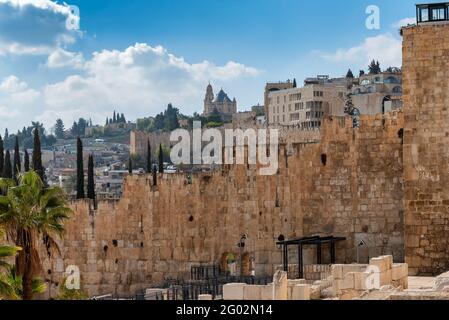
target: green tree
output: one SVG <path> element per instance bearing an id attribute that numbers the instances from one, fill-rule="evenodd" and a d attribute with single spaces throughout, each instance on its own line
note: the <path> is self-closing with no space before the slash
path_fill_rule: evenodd
<path id="1" fill-rule="evenodd" d="M 15 240 L 15 245 L 23 249 L 17 255 L 16 262 L 17 274 L 22 277 L 22 284 L 23 300 L 31 300 L 33 296 L 33 280 L 42 270 L 41 260 L 39 254 L 39 239 L 43 239 L 47 254 L 51 257 L 52 253 L 59 250 L 58 246 L 55 240 L 55 236 L 61 236 L 64 231 L 63 223 L 68 218 L 72 211 L 67 205 L 65 195 L 62 189 L 53 187 L 46 188 L 38 173 L 31 171 L 19 176 L 18 183 L 15 187 L 11 187 L 14 181 L 6 179 L 0 179 L 0 186 L 7 189 L 6 196 L 0 196 L 0 225 L 4 226 L 9 238 Z"/>
<path id="2" fill-rule="evenodd" d="M 78 121 L 77 128 L 78 126 L 78 135 L 82 137 L 86 136 L 85 135 L 86 128 L 88 127 L 88 123 L 86 119 L 80 118 Z"/>
<path id="3" fill-rule="evenodd" d="M 21 161 L 19 145 L 19 141 L 18 136 L 16 136 L 15 143 L 14 153 L 13 172 L 13 176 L 16 180 L 21 171 Z"/>
<path id="4" fill-rule="evenodd" d="M 354 77 L 354 75 L 351 69 L 349 69 L 346 75 L 346 78 L 353 79 Z"/>
<path id="5" fill-rule="evenodd" d="M 71 129 L 71 133 L 73 137 L 75 137 L 79 136 L 79 132 L 78 123 L 76 122 L 74 122 Z"/>
<path id="6" fill-rule="evenodd" d="M 163 155 L 164 155 L 163 151 L 162 144 L 160 144 L 158 157 L 159 167 L 159 173 L 164 173 L 164 160 Z"/>
<path id="7" fill-rule="evenodd" d="M 149 140 L 148 140 L 147 144 L 147 148 L 146 167 L 146 171 L 147 173 L 151 173 L 152 167 L 152 155 L 151 144 Z"/>
<path id="8" fill-rule="evenodd" d="M 0 134 L 0 179 L 3 175 L 4 159 L 4 145 L 3 140 Z"/>
<path id="9" fill-rule="evenodd" d="M 94 159 L 92 153 L 90 156 L 89 154 L 88 165 L 88 173 L 87 192 L 87 197 L 95 202 L 96 199 L 95 194 L 95 189 L 94 170 Z"/>
<path id="10" fill-rule="evenodd" d="M 128 172 L 131 176 L 133 173 L 133 162 L 131 157 L 130 156 L 128 163 Z"/>
<path id="11" fill-rule="evenodd" d="M 15 266 L 12 266 L 7 269 L 7 272 L 4 277 L 5 281 L 9 287 L 12 291 L 8 299 L 24 299 L 23 282 L 23 277 L 18 274 Z M 37 277 L 32 278 L 31 288 L 32 296 L 36 294 L 44 293 L 46 291 L 47 287 L 44 281 Z"/>
<path id="12" fill-rule="evenodd" d="M 369 73 L 370 74 L 379 74 L 381 73 L 381 69 L 379 61 L 375 61 L 374 58 L 368 67 Z"/>
<path id="13" fill-rule="evenodd" d="M 113 120 L 112 121 L 114 124 L 117 123 L 117 117 L 115 109 L 113 115 Z"/>
<path id="14" fill-rule="evenodd" d="M 58 139 L 64 139 L 65 135 L 64 136 L 65 129 L 64 124 L 62 120 L 63 119 L 57 119 L 56 122 L 54 131 L 55 135 Z"/>
<path id="15" fill-rule="evenodd" d="M 30 163 L 29 154 L 27 150 L 28 149 L 24 149 L 24 170 L 25 172 L 29 172 L 30 170 Z"/>
<path id="16" fill-rule="evenodd" d="M 5 156 L 5 160 L 3 170 L 3 177 L 8 179 L 12 179 L 12 168 L 10 155 L 10 151 L 8 150 L 7 149 Z"/>
<path id="17" fill-rule="evenodd" d="M 14 299 L 18 298 L 15 292 L 14 288 L 11 284 L 8 278 L 8 274 L 4 272 L 8 272 L 11 267 L 5 260 L 5 259 L 16 256 L 17 252 L 21 250 L 21 247 L 0 245 L 0 299 Z M 4 230 L 0 228 L 0 239 L 4 238 Z"/>
<path id="18" fill-rule="evenodd" d="M 79 199 L 84 199 L 85 197 L 84 184 L 84 176 L 83 155 L 83 147 L 82 142 L 80 137 L 78 137 L 77 140 L 77 190 L 77 194 L 76 198 Z"/>
<path id="19" fill-rule="evenodd" d="M 293 88 L 297 88 L 297 83 L 295 78 L 294 77 L 293 84 Z"/>
<path id="20" fill-rule="evenodd" d="M 42 164 L 42 155 L 40 138 L 39 129 L 38 127 L 35 127 L 34 132 L 34 145 L 32 157 L 33 170 L 40 176 L 41 180 L 45 182 L 45 176 L 44 178 L 45 173 L 44 168 Z"/>
<path id="21" fill-rule="evenodd" d="M 179 111 L 178 109 L 173 107 L 171 103 L 170 103 L 167 108 L 164 114 L 164 130 L 167 131 L 172 131 L 180 127 L 178 117 Z"/>

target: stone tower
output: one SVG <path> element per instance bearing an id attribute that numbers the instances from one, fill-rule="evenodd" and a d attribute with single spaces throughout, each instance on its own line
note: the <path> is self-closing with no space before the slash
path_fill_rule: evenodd
<path id="1" fill-rule="evenodd" d="M 212 112 L 214 110 L 210 110 L 212 109 L 212 105 L 214 98 L 214 94 L 213 89 L 210 83 L 209 84 L 207 87 L 206 94 L 204 102 L 204 114 L 208 114 Z"/>
<path id="2" fill-rule="evenodd" d="M 449 270 L 449 81 L 449 21 L 420 23 L 416 26 L 403 28 L 403 63 L 404 113 L 405 117 L 404 140 L 405 239 L 406 261 L 409 265 L 411 275 L 422 274 L 435 275 Z"/>

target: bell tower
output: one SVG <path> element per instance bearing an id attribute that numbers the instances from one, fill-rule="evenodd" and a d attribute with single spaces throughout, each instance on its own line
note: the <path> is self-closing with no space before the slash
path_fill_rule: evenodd
<path id="1" fill-rule="evenodd" d="M 210 110 L 212 109 L 212 105 L 214 98 L 214 96 L 213 89 L 210 83 L 209 84 L 207 87 L 206 94 L 204 102 L 204 114 L 208 114 L 212 112 L 214 110 Z"/>

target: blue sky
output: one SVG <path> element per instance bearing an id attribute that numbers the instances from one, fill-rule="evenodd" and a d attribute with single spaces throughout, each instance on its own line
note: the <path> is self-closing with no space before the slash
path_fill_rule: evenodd
<path id="1" fill-rule="evenodd" d="M 46 0 L 0 0 L 0 118 L 8 120 L 0 123 L 1 133 L 6 125 L 13 131 L 35 119 L 44 122 L 49 129 L 59 116 L 69 125 L 77 117 L 91 117 L 96 122 L 103 122 L 114 108 L 132 118 L 154 115 L 163 110 L 170 101 L 187 113 L 201 112 L 205 88 L 210 80 L 217 92 L 222 86 L 231 97 L 237 97 L 240 111 L 263 101 L 264 82 L 296 78 L 299 84 L 306 77 L 318 74 L 344 75 L 350 66 L 356 73 L 373 58 L 379 59 L 383 66 L 399 66 L 401 59 L 398 21 L 413 18 L 415 14 L 414 1 L 404 0 L 345 0 L 341 1 L 321 0 L 310 1 L 288 0 L 171 0 L 164 1 L 142 0 L 69 0 L 67 4 L 79 6 L 80 12 L 75 28 L 67 28 L 66 20 L 75 18 L 64 5 Z M 380 7 L 380 30 L 369 30 L 365 27 L 366 9 L 370 4 Z"/>

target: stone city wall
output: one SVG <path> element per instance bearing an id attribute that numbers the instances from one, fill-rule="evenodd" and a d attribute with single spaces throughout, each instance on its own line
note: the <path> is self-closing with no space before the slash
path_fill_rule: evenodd
<path id="1" fill-rule="evenodd" d="M 273 176 L 259 176 L 257 167 L 252 165 L 224 166 L 218 172 L 194 174 L 190 180 L 186 174 L 166 174 L 158 176 L 158 186 L 152 186 L 151 176 L 135 175 L 127 178 L 122 199 L 118 201 L 100 201 L 96 211 L 86 200 L 73 203 L 74 215 L 67 225 L 67 233 L 61 244 L 62 256 L 44 261 L 46 278 L 60 284 L 66 266 L 75 265 L 80 268 L 83 288 L 91 295 L 108 294 L 132 295 L 139 289 L 147 288 L 150 283 L 162 281 L 165 277 L 180 278 L 190 276 L 190 266 L 201 264 L 219 264 L 224 266 L 228 254 L 240 255 L 236 244 L 243 233 L 248 235 L 243 264 L 245 273 L 249 271 L 249 262 L 253 257 L 256 275 L 272 275 L 277 265 L 282 264 L 282 253 L 275 243 L 281 234 L 287 239 L 314 235 L 347 237 L 347 241 L 337 244 L 337 263 L 353 263 L 356 259 L 356 245 L 363 239 L 367 245 L 359 250 L 359 261 L 366 264 L 370 257 L 392 253 L 396 262 L 402 262 L 404 257 L 402 141 L 403 116 L 401 112 L 375 117 L 361 117 L 361 128 L 353 130 L 351 119 L 326 120 L 322 133 L 322 141 L 318 144 L 293 144 L 291 153 L 284 144 L 280 149 L 280 172 Z M 305 250 L 305 264 L 316 264 L 314 247 Z M 323 247 L 323 263 L 331 263 L 327 248 Z M 292 249 L 290 262 L 295 262 L 296 251 Z"/>

